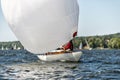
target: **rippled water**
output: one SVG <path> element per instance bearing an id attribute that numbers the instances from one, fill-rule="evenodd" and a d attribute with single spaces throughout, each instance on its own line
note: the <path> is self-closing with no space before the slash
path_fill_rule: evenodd
<path id="1" fill-rule="evenodd" d="M 0 51 L 0 80 L 8 79 L 11 80 L 120 80 L 120 50 L 93 50 L 89 51 L 87 50 L 83 50 L 83 54 L 79 62 L 45 62 L 41 61 L 34 55 L 26 51 L 22 50 L 17 51 L 15 50 L 11 50 L 7 51 Z"/>

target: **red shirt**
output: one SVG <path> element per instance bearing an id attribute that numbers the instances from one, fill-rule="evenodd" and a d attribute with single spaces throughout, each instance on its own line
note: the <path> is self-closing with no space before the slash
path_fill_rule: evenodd
<path id="1" fill-rule="evenodd" d="M 69 42 L 63 46 L 64 50 L 71 49 L 72 46 L 71 42 Z"/>

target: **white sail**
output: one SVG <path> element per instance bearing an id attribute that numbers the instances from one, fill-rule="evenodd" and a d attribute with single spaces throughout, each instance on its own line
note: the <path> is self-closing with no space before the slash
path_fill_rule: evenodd
<path id="1" fill-rule="evenodd" d="M 82 49 L 82 44 L 83 46 L 82 41 L 79 46 L 79 49 Z"/>
<path id="2" fill-rule="evenodd" d="M 4 50 L 4 47 L 2 46 L 1 50 Z"/>
<path id="3" fill-rule="evenodd" d="M 4 15 L 12 30 L 15 34 L 18 39 L 27 50 L 33 53 L 38 54 L 50 51 L 64 44 L 70 40 L 71 38 L 72 40 L 73 33 L 77 31 L 78 27 L 78 21 L 79 9 L 78 5 L 77 0 L 1 0 L 2 8 Z"/>

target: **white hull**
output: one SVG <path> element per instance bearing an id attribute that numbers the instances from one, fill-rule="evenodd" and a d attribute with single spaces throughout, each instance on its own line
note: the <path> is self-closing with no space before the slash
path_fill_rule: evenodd
<path id="1" fill-rule="evenodd" d="M 81 51 L 77 51 L 70 53 L 66 53 L 56 54 L 42 55 L 38 55 L 38 58 L 43 61 L 79 61 L 80 57 L 81 57 L 82 53 Z"/>

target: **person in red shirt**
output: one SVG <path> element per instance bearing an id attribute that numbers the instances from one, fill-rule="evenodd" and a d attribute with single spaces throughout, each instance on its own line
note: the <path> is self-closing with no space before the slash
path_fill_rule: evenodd
<path id="1" fill-rule="evenodd" d="M 73 51 L 73 43 L 71 39 L 69 42 L 62 46 L 62 49 L 65 50 L 69 50 L 70 48 L 70 51 Z M 77 32 L 74 32 L 73 35 L 73 39 L 77 34 Z"/>
<path id="2" fill-rule="evenodd" d="M 67 50 L 70 49 L 70 51 L 73 51 L 73 44 L 71 39 L 69 42 L 62 46 L 63 50 Z"/>

